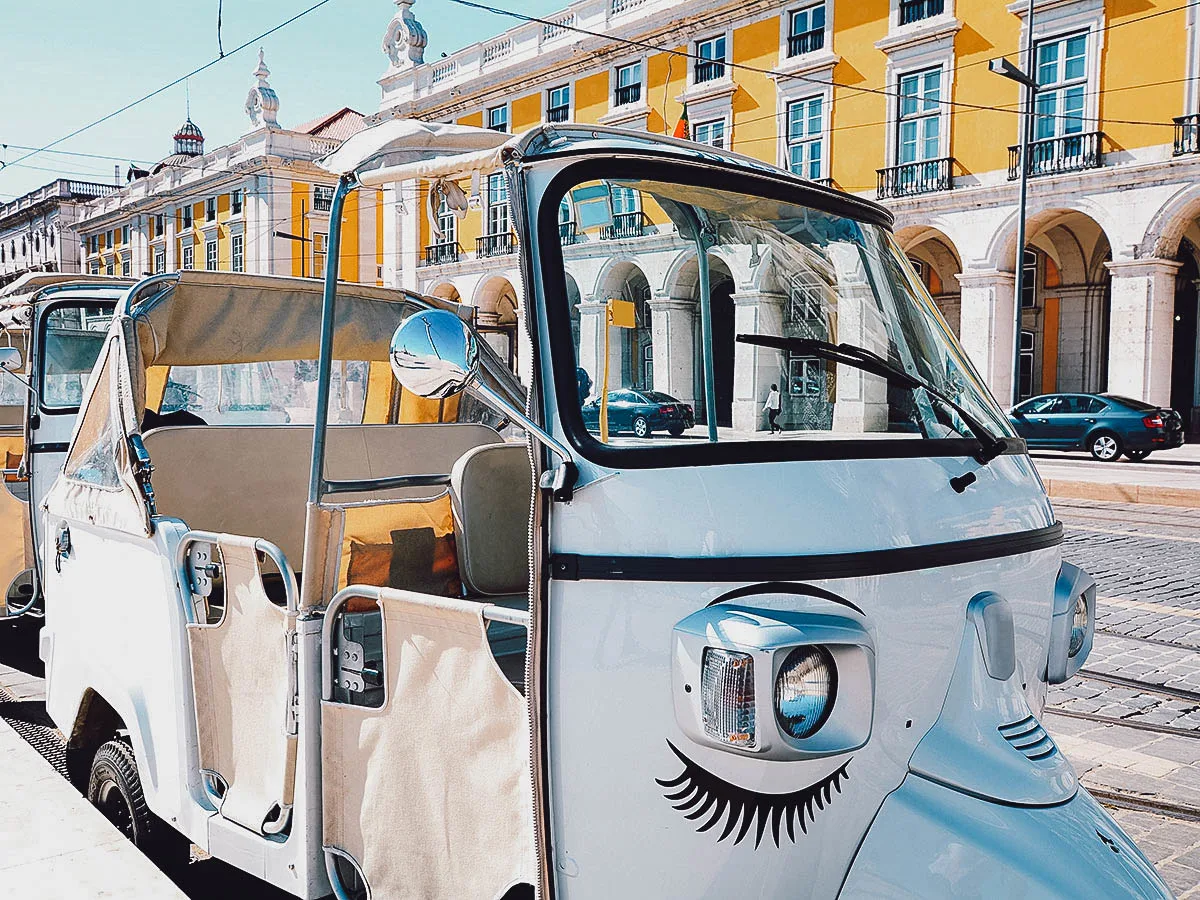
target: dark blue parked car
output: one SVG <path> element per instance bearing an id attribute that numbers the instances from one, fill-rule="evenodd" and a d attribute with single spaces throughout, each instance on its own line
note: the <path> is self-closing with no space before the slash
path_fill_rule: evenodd
<path id="1" fill-rule="evenodd" d="M 1110 394 L 1093 394 L 1057 393 L 1035 397 L 1018 404 L 1010 413 L 1011 423 L 1030 449 L 1076 450 L 1087 449 L 1096 460 L 1113 461 L 1123 454 L 1131 460 L 1141 460 L 1154 451 L 1181 446 L 1184 436 L 1182 418 L 1176 411 L 1137 400 Z"/>
<path id="2" fill-rule="evenodd" d="M 610 433 L 629 432 L 640 438 L 649 437 L 654 430 L 665 430 L 674 436 L 680 436 L 685 429 L 695 426 L 694 413 L 691 406 L 661 392 L 629 389 L 621 389 L 608 392 L 608 427 Z M 600 398 L 582 405 L 582 414 L 585 427 L 591 432 L 599 431 Z"/>

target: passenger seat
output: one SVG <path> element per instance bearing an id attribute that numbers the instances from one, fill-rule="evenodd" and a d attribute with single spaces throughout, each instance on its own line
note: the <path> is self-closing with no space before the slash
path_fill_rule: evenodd
<path id="1" fill-rule="evenodd" d="M 527 448 L 524 444 L 505 443 L 477 447 L 464 453 L 456 462 L 451 473 L 450 492 L 461 581 L 469 598 L 515 609 L 528 609 L 529 555 L 529 537 L 532 478 Z M 499 657 L 523 653 L 526 645 L 526 630 L 519 626 L 492 622 L 487 629 L 494 654 Z"/>

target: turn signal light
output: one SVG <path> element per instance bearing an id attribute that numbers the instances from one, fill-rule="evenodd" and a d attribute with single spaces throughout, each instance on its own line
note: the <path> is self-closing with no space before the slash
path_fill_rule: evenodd
<path id="1" fill-rule="evenodd" d="M 749 654 L 709 647 L 704 650 L 701 671 L 702 696 L 701 701 L 704 730 L 710 737 L 732 746 L 751 748 L 755 746 L 755 704 L 753 659 Z"/>

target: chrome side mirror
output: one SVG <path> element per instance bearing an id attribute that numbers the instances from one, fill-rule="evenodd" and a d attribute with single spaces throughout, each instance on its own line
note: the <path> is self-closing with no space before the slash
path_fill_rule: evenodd
<path id="1" fill-rule="evenodd" d="M 567 500 L 571 498 L 577 471 L 569 450 L 479 378 L 480 364 L 479 337 L 468 323 L 447 310 L 427 309 L 412 315 L 397 328 L 390 343 L 389 358 L 393 374 L 404 389 L 424 398 L 445 399 L 469 388 L 474 395 L 498 412 L 514 421 L 562 460 L 561 464 L 542 473 L 541 487 L 552 490 L 556 499 Z"/>
<path id="2" fill-rule="evenodd" d="M 467 323 L 452 313 L 444 310 L 425 310 L 415 314 L 403 322 L 394 333 L 390 346 L 389 357 L 392 370 L 399 383 L 410 392 L 424 398 L 445 399 L 461 392 L 477 378 L 480 364 L 477 338 Z"/>
<path id="3" fill-rule="evenodd" d="M 22 356 L 20 350 L 14 347 L 0 347 L 0 369 L 12 372 L 19 372 L 23 366 Z"/>

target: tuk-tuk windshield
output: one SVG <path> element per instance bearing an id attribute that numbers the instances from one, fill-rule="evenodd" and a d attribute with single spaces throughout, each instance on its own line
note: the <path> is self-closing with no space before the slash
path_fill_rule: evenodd
<path id="1" fill-rule="evenodd" d="M 583 431 L 564 408 L 567 425 L 582 446 L 599 440 L 617 448 L 729 442 L 843 439 L 965 440 L 977 438 L 961 412 L 994 437 L 1010 436 L 1010 429 L 886 228 L 783 200 L 700 186 L 634 178 L 610 178 L 578 182 L 544 200 L 558 208 L 565 306 L 570 318 L 574 359 L 558 358 L 556 365 L 570 368 L 579 394 L 561 403 L 578 407 Z M 855 354 L 829 359 L 831 344 L 852 347 Z M 864 356 L 874 356 L 882 365 L 859 367 Z M 550 304 L 557 280 L 546 271 Z M 553 251 L 543 259 L 548 268 L 559 264 Z"/>

